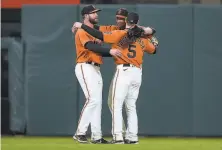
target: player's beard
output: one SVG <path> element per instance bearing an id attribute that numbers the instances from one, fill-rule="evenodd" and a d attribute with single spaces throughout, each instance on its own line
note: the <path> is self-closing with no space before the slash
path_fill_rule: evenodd
<path id="1" fill-rule="evenodd" d="M 124 23 L 119 25 L 118 25 L 120 30 L 124 30 L 126 26 L 126 24 Z"/>
<path id="2" fill-rule="evenodd" d="M 98 22 L 98 18 L 94 18 L 94 19 L 90 17 L 89 18 L 89 22 L 92 24 L 97 24 Z"/>
<path id="3" fill-rule="evenodd" d="M 121 31 L 122 30 L 125 29 L 126 23 L 124 22 L 117 22 L 117 25 Z"/>

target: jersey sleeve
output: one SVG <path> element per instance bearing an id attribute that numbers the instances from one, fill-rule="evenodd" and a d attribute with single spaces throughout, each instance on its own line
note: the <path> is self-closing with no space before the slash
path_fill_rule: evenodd
<path id="1" fill-rule="evenodd" d="M 84 45 L 88 42 L 92 40 L 90 38 L 85 31 L 81 30 L 80 29 L 77 33 L 79 37 L 80 41 L 82 45 L 82 46 L 86 46 Z"/>
<path id="2" fill-rule="evenodd" d="M 113 43 L 118 43 L 122 37 L 123 38 L 127 33 L 127 32 L 123 30 L 114 30 L 116 31 L 108 32 L 103 32 L 103 41 L 106 43 L 115 44 Z"/>
<path id="3" fill-rule="evenodd" d="M 110 32 L 116 30 L 118 30 L 118 27 L 113 25 L 108 25 L 110 26 L 100 26 L 99 29 L 101 32 Z"/>
<path id="4" fill-rule="evenodd" d="M 156 48 L 151 42 L 150 39 L 144 39 L 144 40 L 146 44 L 144 50 L 145 51 L 151 54 L 153 54 L 155 52 Z"/>

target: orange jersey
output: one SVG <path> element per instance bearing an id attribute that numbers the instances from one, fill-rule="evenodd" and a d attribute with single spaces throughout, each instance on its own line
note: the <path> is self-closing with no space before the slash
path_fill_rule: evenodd
<path id="1" fill-rule="evenodd" d="M 153 53 L 155 52 L 155 47 L 151 42 L 149 39 L 143 38 L 137 38 L 129 39 L 127 36 L 127 31 L 125 30 L 114 30 L 116 31 L 108 32 L 104 32 L 103 34 L 104 42 L 112 44 L 112 48 L 120 49 L 122 52 L 122 56 L 120 57 L 115 57 L 114 59 L 116 64 L 132 64 L 138 67 L 143 63 L 143 54 L 144 52 Z"/>
<path id="2" fill-rule="evenodd" d="M 95 38 L 86 32 L 82 29 L 78 29 L 75 35 L 76 54 L 77 54 L 76 62 L 78 63 L 85 62 L 94 62 L 100 64 L 102 64 L 103 63 L 102 58 L 102 56 L 85 48 L 84 46 L 87 42 L 91 41 L 95 41 Z"/>

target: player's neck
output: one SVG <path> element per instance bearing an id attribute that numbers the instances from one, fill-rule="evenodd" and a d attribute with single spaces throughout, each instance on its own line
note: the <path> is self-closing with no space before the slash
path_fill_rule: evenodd
<path id="1" fill-rule="evenodd" d="M 130 25 L 126 24 L 126 29 L 130 29 L 136 26 L 134 25 Z"/>
<path id="2" fill-rule="evenodd" d="M 84 20 L 83 23 L 88 26 L 92 28 L 95 26 L 87 20 Z"/>

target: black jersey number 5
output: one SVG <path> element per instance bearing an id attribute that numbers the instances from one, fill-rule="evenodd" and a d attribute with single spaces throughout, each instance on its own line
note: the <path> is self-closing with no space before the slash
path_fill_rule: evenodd
<path id="1" fill-rule="evenodd" d="M 136 46 L 134 45 L 129 45 L 128 51 L 129 51 L 127 55 L 129 58 L 135 58 L 136 56 Z"/>

